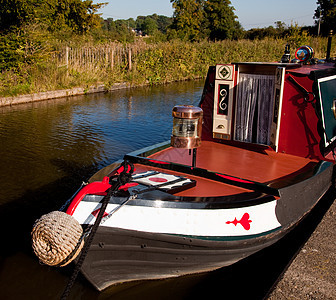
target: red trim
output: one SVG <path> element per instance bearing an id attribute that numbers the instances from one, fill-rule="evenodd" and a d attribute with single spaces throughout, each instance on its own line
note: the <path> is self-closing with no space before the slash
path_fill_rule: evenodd
<path id="1" fill-rule="evenodd" d="M 91 212 L 92 216 L 93 215 L 96 219 L 100 211 L 100 207 L 99 209 L 97 209 Z M 104 211 L 103 218 L 109 215 L 106 211 L 105 213 Z"/>
<path id="2" fill-rule="evenodd" d="M 130 183 L 126 183 L 126 184 L 119 187 L 119 190 L 123 190 L 126 191 L 129 189 L 127 188 L 133 187 L 138 185 L 138 183 L 132 182 Z"/>
<path id="3" fill-rule="evenodd" d="M 107 189 L 111 187 L 109 183 L 109 177 L 104 177 L 104 179 L 100 182 L 93 182 L 87 185 L 79 191 L 72 201 L 67 210 L 66 213 L 70 215 L 73 215 L 78 205 L 85 196 L 85 195 L 90 194 L 100 194 L 105 193 Z"/>
<path id="4" fill-rule="evenodd" d="M 241 179 L 233 177 L 230 176 L 217 173 L 216 174 L 216 175 L 226 179 L 242 183 L 245 183 L 254 184 L 254 182 Z"/>
<path id="5" fill-rule="evenodd" d="M 114 173 L 115 174 L 120 175 L 124 170 L 124 166 L 120 166 Z M 128 164 L 127 168 L 127 172 L 125 173 L 130 173 L 131 169 L 131 168 Z M 134 170 L 135 172 L 135 167 Z"/>
<path id="6" fill-rule="evenodd" d="M 168 162 L 156 160 L 151 160 L 151 159 L 148 161 L 158 164 L 171 164 Z"/>

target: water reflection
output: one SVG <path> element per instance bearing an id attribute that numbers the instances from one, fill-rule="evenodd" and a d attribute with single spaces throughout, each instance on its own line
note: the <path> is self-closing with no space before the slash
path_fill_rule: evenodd
<path id="1" fill-rule="evenodd" d="M 0 299 L 59 299 L 67 282 L 71 268 L 57 269 L 39 265 L 38 261 L 32 253 L 30 241 L 30 232 L 34 220 L 45 213 L 59 208 L 63 203 L 79 186 L 82 180 L 86 180 L 100 168 L 122 157 L 125 153 L 169 139 L 172 123 L 171 111 L 175 104 L 195 104 L 199 102 L 203 86 L 203 81 L 177 83 L 158 87 L 149 87 L 115 91 L 110 93 L 88 95 L 0 108 L 0 224 L 2 241 L 0 249 Z M 105 297 L 93 290 L 86 282 L 79 279 L 74 288 L 74 299 L 88 299 Z"/>
<path id="2" fill-rule="evenodd" d="M 11 201 L 17 197 L 23 195 L 25 191 L 38 188 L 55 180 L 60 179 L 68 174 L 58 166 L 60 160 L 65 164 L 70 162 L 83 167 L 92 166 L 95 170 L 120 158 L 123 154 L 149 145 L 169 139 L 171 128 L 171 109 L 176 104 L 198 104 L 204 82 L 198 81 L 172 84 L 158 87 L 150 87 L 122 90 L 104 94 L 96 94 L 9 107 L 0 108 L 0 174 L 4 180 L 0 180 L 0 204 Z M 89 174 L 83 174 L 83 180 Z"/>

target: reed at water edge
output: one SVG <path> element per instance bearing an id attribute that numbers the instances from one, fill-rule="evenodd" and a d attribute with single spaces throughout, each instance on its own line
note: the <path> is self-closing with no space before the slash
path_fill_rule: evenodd
<path id="1" fill-rule="evenodd" d="M 148 44 L 140 39 L 131 44 L 113 43 L 107 43 L 95 45 L 89 42 L 71 46 L 65 46 L 59 45 L 51 51 L 44 55 L 43 60 L 36 64 L 25 64 L 18 70 L 8 70 L 0 72 L 0 96 L 11 96 L 78 87 L 88 88 L 91 86 L 104 84 L 107 88 L 115 83 L 127 82 L 131 85 L 160 84 L 175 81 L 192 79 L 204 77 L 209 66 L 218 63 L 226 63 L 244 61 L 259 61 L 268 62 L 279 61 L 289 40 L 283 39 L 266 38 L 262 40 L 241 40 L 235 41 L 227 40 L 215 42 L 204 41 L 200 42 L 186 42 L 178 40 L 153 44 Z M 327 46 L 327 38 L 318 37 L 306 37 L 305 44 L 310 46 L 314 49 L 316 58 L 325 59 Z M 291 42 L 291 57 L 294 58 L 295 48 L 303 45 Z M 336 56 L 333 51 L 330 56 Z"/>

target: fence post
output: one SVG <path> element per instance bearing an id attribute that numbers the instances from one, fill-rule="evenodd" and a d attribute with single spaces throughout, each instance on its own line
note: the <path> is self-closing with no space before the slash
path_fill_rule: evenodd
<path id="1" fill-rule="evenodd" d="M 128 60 L 129 70 L 132 70 L 132 55 L 131 48 L 129 48 L 128 55 Z"/>
<path id="2" fill-rule="evenodd" d="M 111 69 L 113 70 L 114 66 L 114 46 L 111 50 L 111 63 L 110 61 L 111 65 Z"/>
<path id="3" fill-rule="evenodd" d="M 67 69 L 68 69 L 69 57 L 69 48 L 70 47 L 66 46 L 65 51 L 65 64 Z"/>

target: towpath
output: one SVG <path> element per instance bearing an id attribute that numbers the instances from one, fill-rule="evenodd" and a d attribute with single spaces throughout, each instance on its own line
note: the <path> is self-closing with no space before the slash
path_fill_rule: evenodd
<path id="1" fill-rule="evenodd" d="M 309 239 L 303 246 L 298 254 L 284 273 L 271 294 L 266 298 L 269 300 L 297 299 L 322 300 L 336 299 L 336 255 L 335 251 L 336 247 L 336 201 L 334 201 Z"/>

